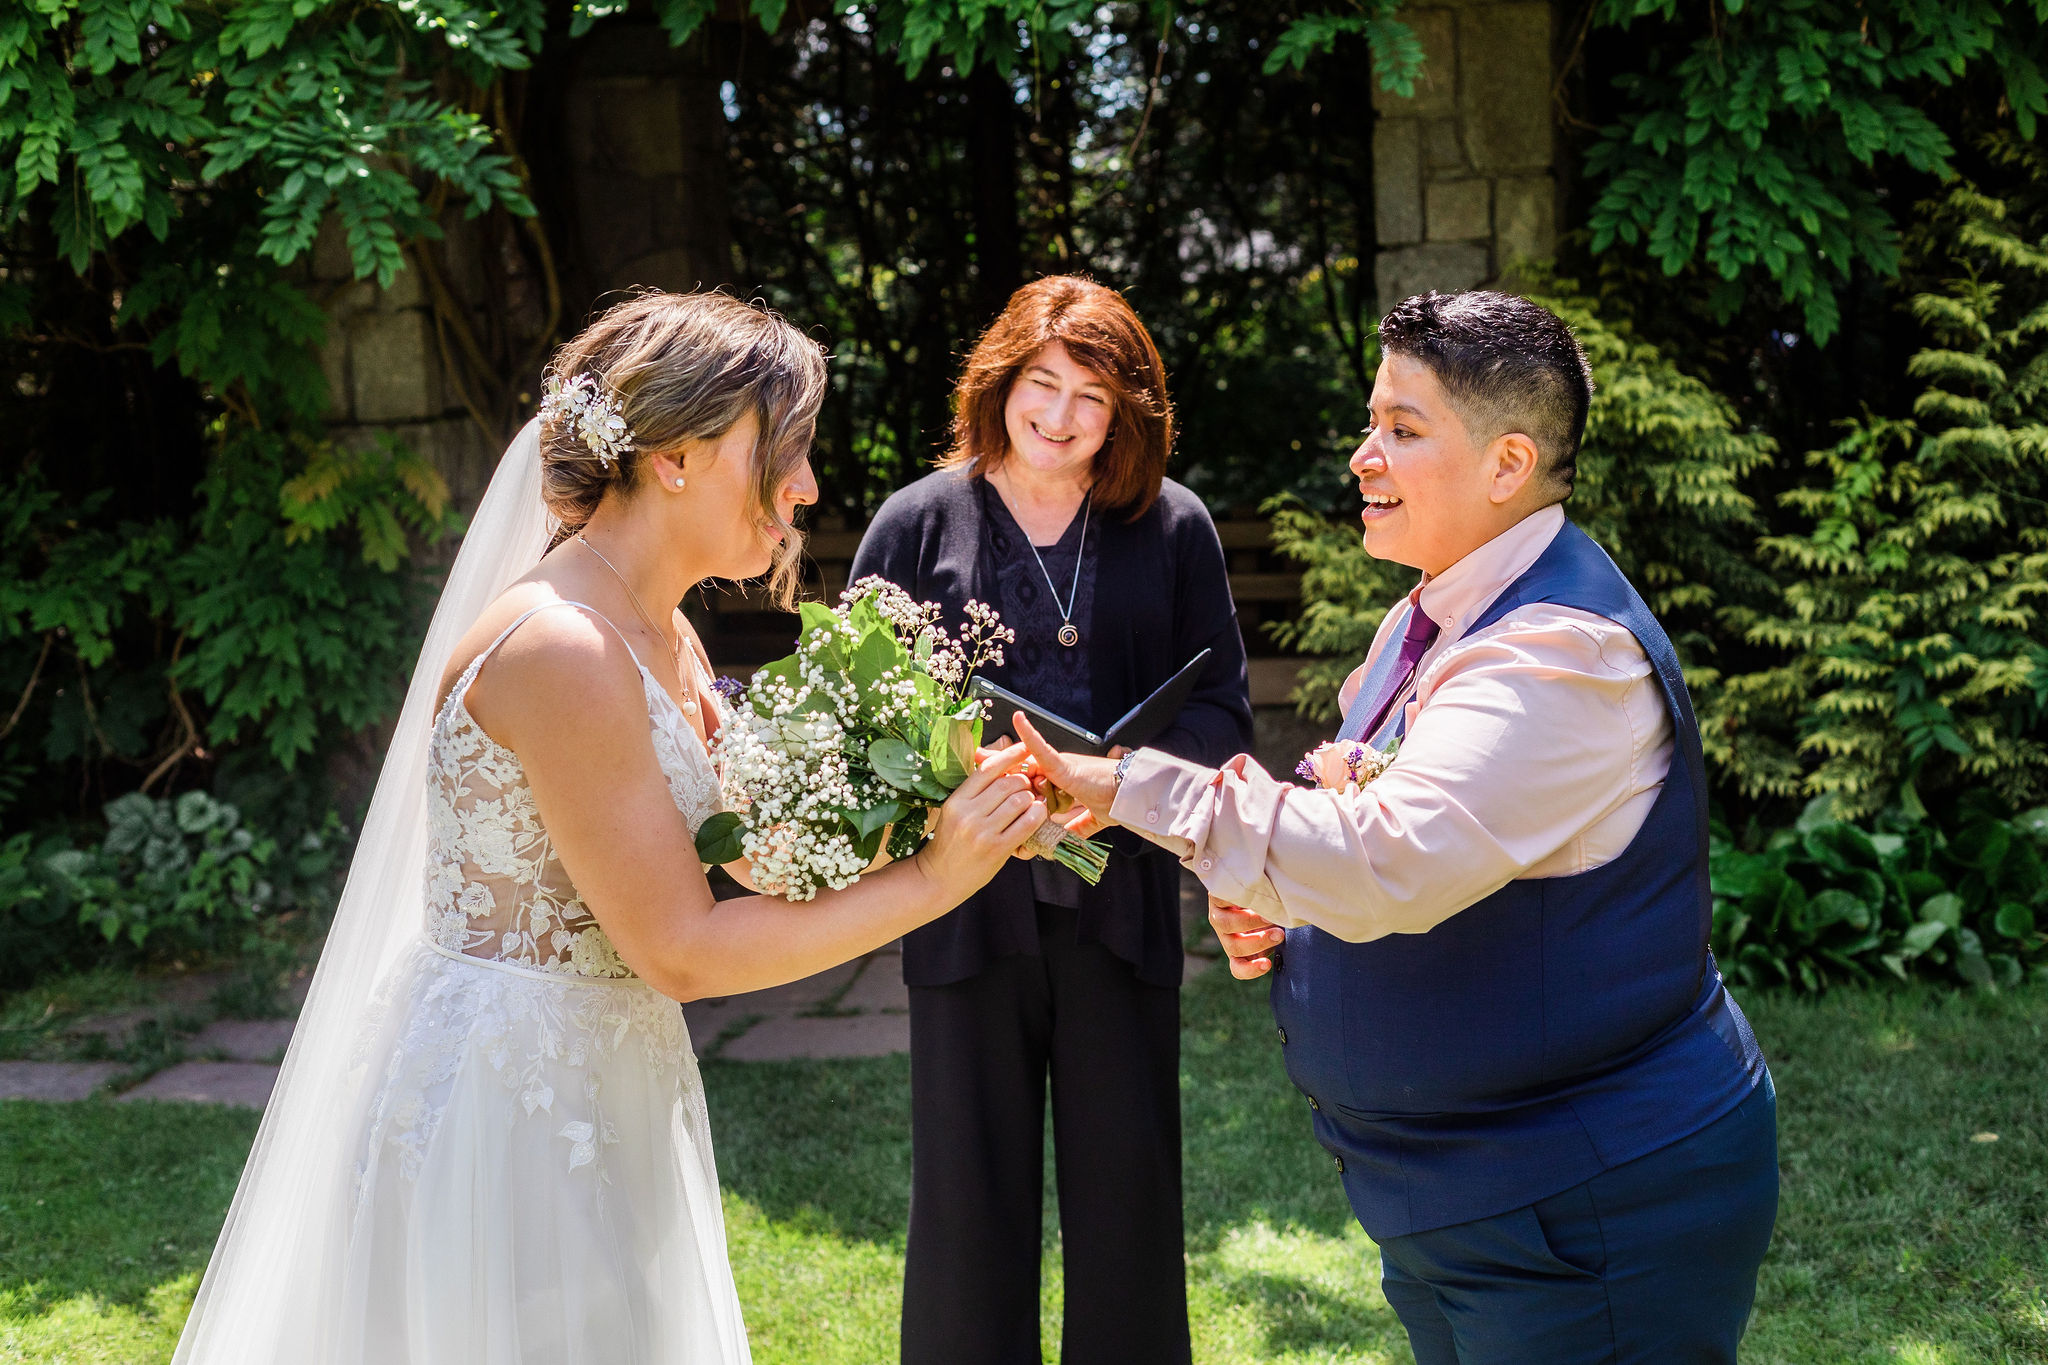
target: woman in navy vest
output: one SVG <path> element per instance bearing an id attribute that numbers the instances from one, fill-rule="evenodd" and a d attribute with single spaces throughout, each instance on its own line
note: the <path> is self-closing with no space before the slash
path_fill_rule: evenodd
<path id="1" fill-rule="evenodd" d="M 906 937 L 902 962 L 911 1000 L 913 1180 L 901 1340 L 905 1365 L 1006 1365 L 1039 1361 L 1042 1133 L 1049 1080 L 1065 1270 L 1063 1359 L 1069 1365 L 1184 1365 L 1191 1358 L 1184 1285 L 1178 1076 L 1179 874 L 1170 855 L 1121 835 L 1099 886 L 1045 861 L 1014 864 L 956 912 Z M 991 604 L 1018 636 L 989 678 L 1092 730 L 1104 729 L 1206 647 L 1213 651 L 1195 690 L 1156 747 L 1196 763 L 1217 763 L 1251 742 L 1245 659 L 1217 533 L 1200 501 L 1164 475 L 1173 429 L 1162 361 L 1140 320 L 1117 292 L 1077 277 L 1050 277 L 1020 289 L 974 349 L 959 381 L 953 443 L 939 470 L 893 495 L 879 512 L 855 557 L 853 577 L 878 574 L 943 607 L 956 628 L 969 599 Z"/>
<path id="2" fill-rule="evenodd" d="M 1241 979 L 1270 973 L 1280 1052 L 1362 1226 L 1381 1245 L 1383 1284 L 1422 1365 L 1734 1362 L 1776 1213 L 1775 1096 L 1759 1048 L 1708 952 L 1707 789 L 1699 733 L 1668 636 L 1611 559 L 1563 516 L 1592 391 L 1587 361 L 1565 324 L 1542 307 L 1501 293 L 1411 297 L 1384 318 L 1368 436 L 1353 457 L 1368 553 L 1422 570 L 1422 583 L 1388 615 L 1367 661 L 1346 685 L 1344 729 L 1303 765 L 1314 789 L 1279 782 L 1240 758 L 1217 770 L 1144 749 L 1120 762 L 1057 755 L 1027 732 L 1047 776 L 1091 808 L 1179 854 L 1211 890 L 1211 918 Z"/>

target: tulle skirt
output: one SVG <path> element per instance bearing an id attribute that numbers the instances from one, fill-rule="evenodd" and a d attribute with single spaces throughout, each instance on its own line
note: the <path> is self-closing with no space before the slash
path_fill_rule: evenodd
<path id="1" fill-rule="evenodd" d="M 302 1358 L 353 1365 L 745 1365 L 750 1357 L 730 1268 L 701 1082 L 679 1006 L 643 984 L 570 977 L 448 954 L 423 941 L 406 955 L 373 1011 L 356 1059 L 364 1074 L 360 1110 L 347 1118 L 361 1134 L 336 1282 L 308 1295 L 321 1306 L 303 1323 Z"/>

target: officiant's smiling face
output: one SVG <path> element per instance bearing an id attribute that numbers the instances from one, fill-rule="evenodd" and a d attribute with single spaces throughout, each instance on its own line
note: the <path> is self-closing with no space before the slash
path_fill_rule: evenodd
<path id="1" fill-rule="evenodd" d="M 1430 367 L 1414 357 L 1389 351 L 1379 367 L 1370 404 L 1371 424 L 1348 464 L 1360 484 L 1365 547 L 1370 555 L 1437 575 L 1544 504 L 1534 476 L 1539 461 L 1533 441 L 1517 433 L 1480 441 L 1470 432 Z"/>
<path id="2" fill-rule="evenodd" d="M 1007 459 L 1021 460 L 1039 474 L 1072 476 L 1092 461 L 1106 440 L 1115 406 L 1113 390 L 1103 376 L 1077 363 L 1062 343 L 1053 341 L 1032 355 L 1015 378 L 1005 403 L 1004 416 L 1009 448 Z"/>

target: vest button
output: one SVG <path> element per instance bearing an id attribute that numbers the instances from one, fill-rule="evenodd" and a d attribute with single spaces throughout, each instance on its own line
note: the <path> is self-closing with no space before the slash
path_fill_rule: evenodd
<path id="1" fill-rule="evenodd" d="M 1286 1044 L 1288 1040 L 1286 1030 L 1282 1027 L 1276 1026 L 1276 1030 L 1279 1040 L 1282 1045 Z"/>
<path id="2" fill-rule="evenodd" d="M 1341 1175 L 1345 1170 L 1345 1164 L 1341 1155 L 1334 1155 L 1333 1159 L 1336 1171 Z"/>

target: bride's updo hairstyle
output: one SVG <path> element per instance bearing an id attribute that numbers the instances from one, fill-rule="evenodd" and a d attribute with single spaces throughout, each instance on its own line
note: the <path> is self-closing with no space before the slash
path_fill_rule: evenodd
<path id="1" fill-rule="evenodd" d="M 542 421 L 541 452 L 544 499 L 560 526 L 553 543 L 558 544 L 584 527 L 608 492 L 631 496 L 642 485 L 648 454 L 672 452 L 688 441 L 717 442 L 750 410 L 757 416 L 760 434 L 750 456 L 755 494 L 754 513 L 763 532 L 775 527 L 783 536 L 767 577 L 770 599 L 782 609 L 793 609 L 800 580 L 801 536 L 777 511 L 777 494 L 809 453 L 826 384 L 825 352 L 780 315 L 720 293 L 683 294 L 648 292 L 614 305 L 555 353 L 546 378 L 565 387 L 584 375 L 594 380 L 629 427 L 632 447 L 606 461 L 559 414 Z"/>

